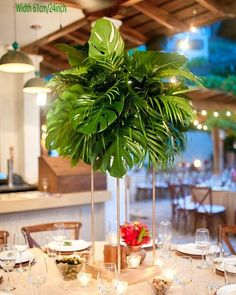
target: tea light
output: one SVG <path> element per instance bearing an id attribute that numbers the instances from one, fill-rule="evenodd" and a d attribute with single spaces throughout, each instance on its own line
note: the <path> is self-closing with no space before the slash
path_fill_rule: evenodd
<path id="1" fill-rule="evenodd" d="M 134 269 L 138 268 L 140 264 L 141 257 L 137 254 L 132 254 L 128 256 L 127 259 L 127 263 L 129 268 Z"/>
<path id="2" fill-rule="evenodd" d="M 125 281 L 117 281 L 117 285 L 116 292 L 117 295 L 126 295 L 128 290 L 128 283 Z"/>
<path id="3" fill-rule="evenodd" d="M 174 277 L 174 271 L 171 269 L 166 269 L 162 271 L 162 274 L 165 279 L 169 281 L 173 281 Z"/>
<path id="4" fill-rule="evenodd" d="M 156 258 L 154 262 L 154 265 L 159 266 L 157 267 L 162 268 L 163 264 L 163 262 L 160 258 Z"/>
<path id="5" fill-rule="evenodd" d="M 88 273 L 82 272 L 84 273 L 80 273 L 78 277 L 80 284 L 82 287 L 88 287 L 90 283 L 90 281 L 92 277 L 92 275 Z"/>

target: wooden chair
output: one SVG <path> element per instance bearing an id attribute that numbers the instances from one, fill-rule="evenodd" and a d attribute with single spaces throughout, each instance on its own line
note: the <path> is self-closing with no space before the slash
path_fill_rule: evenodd
<path id="1" fill-rule="evenodd" d="M 7 244 L 7 240 L 9 236 L 9 233 L 6 231 L 0 231 L 0 245 L 5 244 Z"/>
<path id="2" fill-rule="evenodd" d="M 28 243 L 30 248 L 37 247 L 41 248 L 39 244 L 32 238 L 31 234 L 33 233 L 46 232 L 51 231 L 55 231 L 57 225 L 62 226 L 66 230 L 73 230 L 74 234 L 74 239 L 79 239 L 79 234 L 82 223 L 80 222 L 54 222 L 56 223 L 51 223 L 35 225 L 24 227 L 20 230 L 26 235 Z"/>
<path id="3" fill-rule="evenodd" d="M 216 218 L 220 218 L 225 225 L 226 221 L 226 211 L 225 207 L 221 205 L 217 205 L 213 204 L 212 193 L 212 191 L 210 187 L 204 187 L 192 186 L 191 190 L 192 198 L 196 206 L 194 213 L 194 231 L 197 228 L 199 219 L 205 219 L 207 228 L 208 228 L 211 233 L 214 233 L 214 221 Z"/>
<path id="4" fill-rule="evenodd" d="M 184 226 L 185 230 L 187 228 L 187 224 L 188 218 L 194 212 L 196 205 L 192 202 L 190 194 L 189 196 L 188 194 L 187 196 L 188 186 L 181 184 L 169 184 L 168 187 L 169 193 L 171 198 L 172 214 L 172 223 L 175 224 L 178 229 L 180 221 L 182 218 L 184 220 L 185 228 Z M 177 216 L 177 221 L 176 219 Z"/>
<path id="5" fill-rule="evenodd" d="M 231 254 L 236 255 L 236 252 L 231 243 L 229 239 L 229 235 L 235 235 L 236 233 L 236 225 L 231 225 L 223 224 L 218 226 L 218 241 L 222 243 L 222 245 L 225 244 L 229 250 Z"/>

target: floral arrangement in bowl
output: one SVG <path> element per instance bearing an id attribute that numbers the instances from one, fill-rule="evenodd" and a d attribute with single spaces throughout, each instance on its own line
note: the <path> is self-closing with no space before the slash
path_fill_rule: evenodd
<path id="1" fill-rule="evenodd" d="M 150 240 L 150 233 L 148 228 L 147 225 L 141 223 L 136 221 L 137 222 L 129 223 L 125 223 L 125 224 L 121 226 L 120 231 L 121 229 L 121 237 L 128 247 L 129 246 L 140 246 L 144 244 L 147 244 Z"/>

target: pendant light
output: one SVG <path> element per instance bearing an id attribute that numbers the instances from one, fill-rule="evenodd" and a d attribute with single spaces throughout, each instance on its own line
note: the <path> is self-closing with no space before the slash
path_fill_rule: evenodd
<path id="1" fill-rule="evenodd" d="M 44 79 L 40 77 L 40 72 L 38 71 L 35 72 L 35 77 L 29 80 L 24 84 L 23 91 L 25 93 L 32 93 L 36 94 L 43 93 L 50 93 L 51 91 L 51 89 L 47 87 L 46 88 L 46 83 Z M 37 41 L 37 33 L 40 28 L 41 30 L 41 26 L 39 25 L 32 25 L 30 28 L 34 30 L 36 35 L 35 38 Z"/>
<path id="2" fill-rule="evenodd" d="M 12 50 L 8 50 L 8 52 L 1 57 L 0 62 L 0 71 L 11 73 L 23 73 L 30 72 L 35 70 L 35 68 L 32 61 L 29 56 L 19 50 L 19 44 L 15 41 L 12 45 L 13 49 Z M 16 41 L 16 15 L 15 6 L 14 8 L 14 33 L 15 39 Z M 13 3 L 16 4 L 16 2 Z"/>
<path id="3" fill-rule="evenodd" d="M 50 93 L 51 91 L 51 89 L 47 87 L 46 88 L 46 83 L 44 79 L 39 77 L 39 72 L 35 72 L 36 77 L 29 80 L 24 84 L 23 91 L 25 93 Z"/>

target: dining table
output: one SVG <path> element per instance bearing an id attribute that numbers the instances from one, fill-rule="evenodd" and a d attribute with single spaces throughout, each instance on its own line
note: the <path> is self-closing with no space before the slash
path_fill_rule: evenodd
<path id="1" fill-rule="evenodd" d="M 64 281 L 55 263 L 55 258 L 49 258 L 43 251 L 38 248 L 34 248 L 26 250 L 32 252 L 36 257 L 41 256 L 45 256 L 47 261 L 48 271 L 48 275 L 46 283 L 41 286 L 41 294 L 48 295 L 81 294 L 79 295 L 88 294 L 99 295 L 96 279 L 92 279 L 90 286 L 82 289 L 78 280 L 72 281 Z M 207 287 L 209 283 L 213 280 L 213 274 L 212 270 L 208 268 L 203 270 L 198 269 L 197 266 L 201 261 L 200 259 L 192 259 L 193 271 L 193 282 L 187 286 L 184 294 L 183 289 L 183 287 L 173 283 L 168 293 L 170 295 L 180 295 L 185 294 L 198 295 L 208 294 Z M 130 276 L 136 277 L 137 282 L 128 286 L 128 295 L 155 295 L 156 293 L 150 282 L 152 278 L 152 273 L 150 273 L 148 281 L 142 274 L 142 270 L 123 270 L 121 276 L 128 271 L 130 272 Z M 24 273 L 19 273 L 14 271 L 10 273 L 11 283 L 17 289 L 10 294 L 25 295 L 35 295 L 34 290 L 28 281 L 28 271 Z M 160 274 L 166 270 L 168 270 L 174 273 L 174 268 L 175 262 L 178 257 L 175 245 L 172 245 L 169 258 L 162 259 L 158 249 L 156 253 L 156 261 L 158 265 L 154 266 Z M 95 246 L 96 262 L 103 261 L 103 251 L 105 243 L 104 241 L 96 241 Z M 152 250 L 146 250 L 146 257 L 143 268 L 148 267 L 148 264 L 152 262 Z M 216 274 L 217 284 L 224 286 L 225 283 L 224 276 Z M 0 286 L 0 292 L 6 281 L 6 274 L 2 270 L 3 282 Z M 162 267 L 158 262 L 162 261 Z"/>

